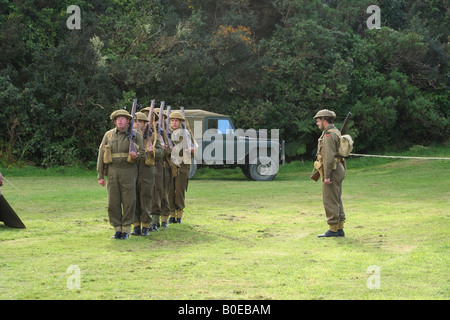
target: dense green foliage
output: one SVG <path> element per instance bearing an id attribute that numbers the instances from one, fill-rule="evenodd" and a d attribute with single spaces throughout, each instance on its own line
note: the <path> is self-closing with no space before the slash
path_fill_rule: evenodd
<path id="1" fill-rule="evenodd" d="M 243 1 L 181 0 L 80 0 L 76 3 L 81 9 L 81 29 L 67 29 L 66 22 L 72 14 L 66 12 L 72 0 L 0 0 L 0 142 L 1 164 L 30 162 L 41 166 L 93 164 L 103 134 L 111 125 L 109 114 L 118 107 L 130 110 L 133 97 L 143 106 L 149 105 L 151 99 L 162 100 L 174 107 L 199 108 L 231 115 L 239 128 L 279 128 L 283 139 L 287 141 L 288 156 L 312 157 L 318 133 L 312 117 L 319 108 L 335 109 L 341 122 L 350 109 L 354 116 L 350 132 L 355 138 L 357 152 L 380 151 L 411 145 L 445 141 L 449 136 L 448 48 L 448 0 L 339 0 L 247 0 Z M 368 29 L 366 23 L 370 15 L 365 9 L 374 3 L 381 7 L 381 29 Z"/>

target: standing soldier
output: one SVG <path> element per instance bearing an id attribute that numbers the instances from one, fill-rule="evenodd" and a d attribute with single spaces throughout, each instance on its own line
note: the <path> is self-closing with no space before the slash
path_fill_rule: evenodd
<path id="1" fill-rule="evenodd" d="M 163 113 L 163 119 L 158 120 L 157 136 L 162 146 L 164 154 L 163 156 L 155 161 L 155 186 L 154 195 L 152 201 L 152 216 L 154 225 L 152 225 L 152 230 L 157 231 L 159 226 L 167 229 L 168 218 L 171 212 L 169 204 L 169 188 L 171 179 L 170 154 L 171 152 L 164 126 L 165 121 L 164 121 L 167 115 Z M 156 108 L 154 112 L 161 115 L 160 108 Z M 159 225 L 160 218 L 162 223 Z"/>
<path id="2" fill-rule="evenodd" d="M 194 147 L 195 143 L 193 140 L 192 134 L 188 135 L 188 130 L 181 129 L 182 123 L 186 121 L 182 113 L 178 111 L 175 111 L 170 114 L 170 127 L 172 140 L 174 144 L 174 149 L 172 152 L 172 161 L 177 167 L 177 175 L 171 180 L 171 184 L 169 192 L 169 199 L 170 207 L 172 211 L 169 219 L 169 223 L 182 223 L 182 217 L 185 206 L 185 194 L 188 184 L 188 179 L 190 168 L 190 164 L 195 151 Z M 191 144 L 187 139 L 190 139 Z"/>
<path id="3" fill-rule="evenodd" d="M 334 126 L 333 121 L 337 116 L 334 112 L 326 109 L 322 109 L 314 117 L 314 118 L 319 129 L 323 131 L 318 141 L 317 158 L 315 164 L 315 168 L 319 170 L 322 181 L 322 185 L 323 203 L 325 210 L 327 222 L 330 229 L 318 237 L 329 237 L 344 236 L 343 226 L 345 221 L 345 215 L 341 197 L 342 193 L 342 182 L 345 177 L 346 168 L 344 159 L 338 155 L 341 132 Z"/>
<path id="4" fill-rule="evenodd" d="M 137 130 L 143 138 L 144 146 L 146 146 L 145 152 L 138 157 L 138 175 L 136 187 L 136 207 L 134 223 L 133 222 L 134 228 L 132 235 L 140 235 L 145 236 L 149 235 L 150 227 L 152 221 L 151 214 L 151 208 L 153 191 L 155 183 L 155 160 L 161 158 L 163 153 L 161 145 L 158 140 L 155 140 L 154 128 L 149 122 L 148 116 L 141 112 L 136 112 L 136 118 Z M 155 113 L 153 113 L 153 125 L 155 120 Z M 147 136 L 149 128 L 150 125 L 150 136 Z"/>
<path id="5" fill-rule="evenodd" d="M 115 110 L 110 117 L 116 127 L 106 132 L 100 145 L 99 150 L 97 164 L 97 178 L 100 185 L 105 186 L 105 182 L 104 175 L 107 174 L 108 181 L 107 185 L 108 197 L 108 212 L 110 224 L 113 226 L 116 232 L 113 238 L 118 239 L 128 239 L 131 228 L 134 218 L 136 203 L 136 190 L 137 168 L 136 161 L 139 155 L 133 151 L 129 153 L 130 147 L 130 142 L 128 134 L 128 129 L 132 116 L 125 110 Z M 134 141 L 136 148 L 140 153 L 145 151 L 142 137 L 135 132 Z"/>

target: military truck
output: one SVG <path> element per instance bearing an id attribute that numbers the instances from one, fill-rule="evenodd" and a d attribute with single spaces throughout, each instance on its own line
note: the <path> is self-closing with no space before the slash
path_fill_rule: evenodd
<path id="1" fill-rule="evenodd" d="M 278 172 L 279 164 L 284 164 L 285 160 L 284 141 L 279 141 L 278 130 L 270 130 L 270 138 L 268 130 L 236 129 L 230 117 L 231 116 L 211 112 L 199 109 L 185 109 L 185 117 L 198 145 L 198 150 L 194 160 L 191 164 L 189 179 L 193 178 L 198 168 L 207 166 L 218 169 L 223 168 L 231 168 L 240 167 L 246 177 L 256 181 L 269 181 L 274 179 Z"/>

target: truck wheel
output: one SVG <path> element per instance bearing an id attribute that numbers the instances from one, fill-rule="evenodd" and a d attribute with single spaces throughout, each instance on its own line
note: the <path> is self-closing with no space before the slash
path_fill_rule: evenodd
<path id="1" fill-rule="evenodd" d="M 265 158 L 263 162 L 258 158 L 257 163 L 255 164 L 250 164 L 248 167 L 248 172 L 251 178 L 252 179 L 256 181 L 270 181 L 274 179 L 278 172 L 278 170 L 274 173 L 272 172 L 273 170 L 271 166 L 270 158 Z"/>
<path id="2" fill-rule="evenodd" d="M 192 180 L 194 177 L 196 173 L 197 169 L 197 163 L 196 165 L 195 161 L 192 161 L 190 165 L 190 169 L 188 177 L 189 180 Z"/>
<path id="3" fill-rule="evenodd" d="M 248 179 L 252 179 L 251 175 L 250 177 L 249 169 L 247 165 L 243 165 L 245 166 L 240 166 L 241 169 L 243 173 Z"/>

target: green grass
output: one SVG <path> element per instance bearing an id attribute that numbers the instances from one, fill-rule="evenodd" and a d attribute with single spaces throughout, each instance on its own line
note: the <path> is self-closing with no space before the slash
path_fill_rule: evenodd
<path id="1" fill-rule="evenodd" d="M 277 178 L 270 182 L 249 182 L 239 170 L 221 170 L 201 169 L 195 179 L 189 182 L 186 213 L 181 225 L 170 225 L 170 229 L 152 233 L 150 237 L 133 237 L 127 241 L 111 240 L 113 231 L 108 222 L 106 209 L 107 191 L 97 184 L 95 172 L 79 169 L 10 169 L 2 172 L 6 178 L 2 193 L 24 222 L 28 229 L 12 229 L 0 224 L 0 299 L 445 299 L 450 299 L 448 270 L 449 259 L 450 161 L 436 161 L 350 158 L 348 162 L 349 169 L 344 183 L 343 200 L 347 218 L 345 238 L 316 238 L 327 228 L 321 200 L 321 185 L 309 179 L 313 163 L 294 162 L 283 166 Z M 68 289 L 67 281 L 72 275 L 66 271 L 72 264 L 80 268 L 81 289 Z M 370 276 L 367 271 L 373 264 L 380 269 L 380 289 L 368 289 L 367 282 Z M 427 151 L 427 156 L 450 156 L 450 151 L 446 148 Z M 402 155 L 416 155 L 416 149 Z"/>

